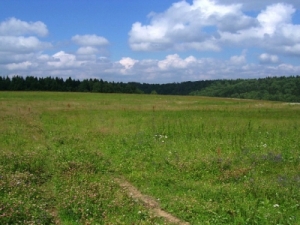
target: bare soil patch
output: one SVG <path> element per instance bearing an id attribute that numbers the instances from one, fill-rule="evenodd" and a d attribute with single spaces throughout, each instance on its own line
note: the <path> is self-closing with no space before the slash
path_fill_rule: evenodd
<path id="1" fill-rule="evenodd" d="M 133 198 L 141 201 L 149 210 L 154 216 L 161 217 L 165 219 L 168 222 L 172 224 L 185 225 L 189 225 L 189 223 L 181 220 L 180 219 L 161 209 L 158 202 L 151 197 L 143 194 L 135 187 L 130 183 L 124 179 L 118 178 L 114 179 L 120 186 L 126 190 L 129 196 Z"/>

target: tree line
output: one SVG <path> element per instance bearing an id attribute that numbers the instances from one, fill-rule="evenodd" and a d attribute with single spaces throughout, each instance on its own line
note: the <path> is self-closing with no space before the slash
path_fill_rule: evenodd
<path id="1" fill-rule="evenodd" d="M 7 77 L 0 77 L 0 90 L 5 91 L 46 91 L 69 92 L 88 92 L 111 93 L 138 93 L 140 92 L 133 84 L 120 82 L 119 83 L 103 81 L 102 79 L 86 79 L 81 81 L 73 79 L 70 77 L 65 80 L 61 78 L 57 77 L 53 77 L 39 78 L 31 76 L 28 76 L 25 78 L 21 76 L 15 76 L 11 78 Z"/>
<path id="2" fill-rule="evenodd" d="M 126 83 L 120 82 L 110 82 L 97 79 L 92 79 L 76 80 L 71 78 L 65 79 L 54 77 L 39 78 L 31 76 L 24 77 L 20 76 L 8 77 L 0 77 L 0 91 L 49 91 L 72 92 L 86 92 L 109 93 L 122 93 L 151 94 L 174 95 L 193 95 L 202 96 L 221 97 L 268 100 L 279 101 L 300 102 L 300 76 L 278 77 L 271 77 L 255 79 L 218 80 L 191 81 L 178 83 L 154 84 L 131 82 Z"/>
<path id="3" fill-rule="evenodd" d="M 189 94 L 194 95 L 220 97 L 240 98 L 245 99 L 257 99 L 264 100 L 281 101 L 296 102 L 300 102 L 300 76 L 293 76 L 287 77 L 283 76 L 281 77 L 270 77 L 258 79 L 248 79 L 226 80 L 218 80 L 214 81 L 211 85 L 203 89 L 194 90 Z"/>

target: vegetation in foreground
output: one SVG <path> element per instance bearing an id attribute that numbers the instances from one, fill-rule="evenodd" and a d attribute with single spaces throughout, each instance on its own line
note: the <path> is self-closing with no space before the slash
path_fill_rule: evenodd
<path id="1" fill-rule="evenodd" d="M 165 224 L 164 219 L 153 216 L 142 203 L 133 199 L 115 182 L 115 178 L 121 177 L 128 180 L 142 192 L 155 198 L 163 209 L 185 221 L 195 224 L 300 224 L 300 139 L 300 105 L 273 102 L 209 98 L 190 96 L 183 97 L 177 96 L 65 93 L 0 92 L 0 224 Z"/>

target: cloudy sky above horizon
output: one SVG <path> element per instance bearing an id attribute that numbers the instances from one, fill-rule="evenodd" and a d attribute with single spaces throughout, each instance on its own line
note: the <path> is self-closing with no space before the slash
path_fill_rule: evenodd
<path id="1" fill-rule="evenodd" d="M 16 0 L 1 0 L 0 5 L 0 76 L 11 76 L 15 75 L 45 77 L 47 76 L 78 79 L 95 78 L 118 82 L 127 82 L 132 81 L 150 83 L 164 83 L 188 81 L 221 79 L 254 78 L 273 76 L 279 76 L 300 75 L 300 1 L 288 0 L 283 1 L 269 0 L 162 0 L 145 1 L 141 0 L 91 0 L 87 1 L 73 0 L 45 0 L 41 1 L 35 0 L 20 1 Z"/>

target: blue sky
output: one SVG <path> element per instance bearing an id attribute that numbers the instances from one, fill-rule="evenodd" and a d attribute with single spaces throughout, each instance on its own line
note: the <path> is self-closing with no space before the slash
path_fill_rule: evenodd
<path id="1" fill-rule="evenodd" d="M 110 81 L 125 82 L 133 81 L 151 83 L 163 83 L 215 79 L 255 78 L 271 76 L 300 75 L 300 1 L 287 0 L 283 2 L 272 0 L 218 0 L 153 0 L 149 1 L 139 0 L 91 0 L 87 1 L 79 0 L 1 0 L 0 5 L 0 76 L 11 76 L 15 75 L 44 77 L 48 76 L 79 79 L 96 78 Z"/>

